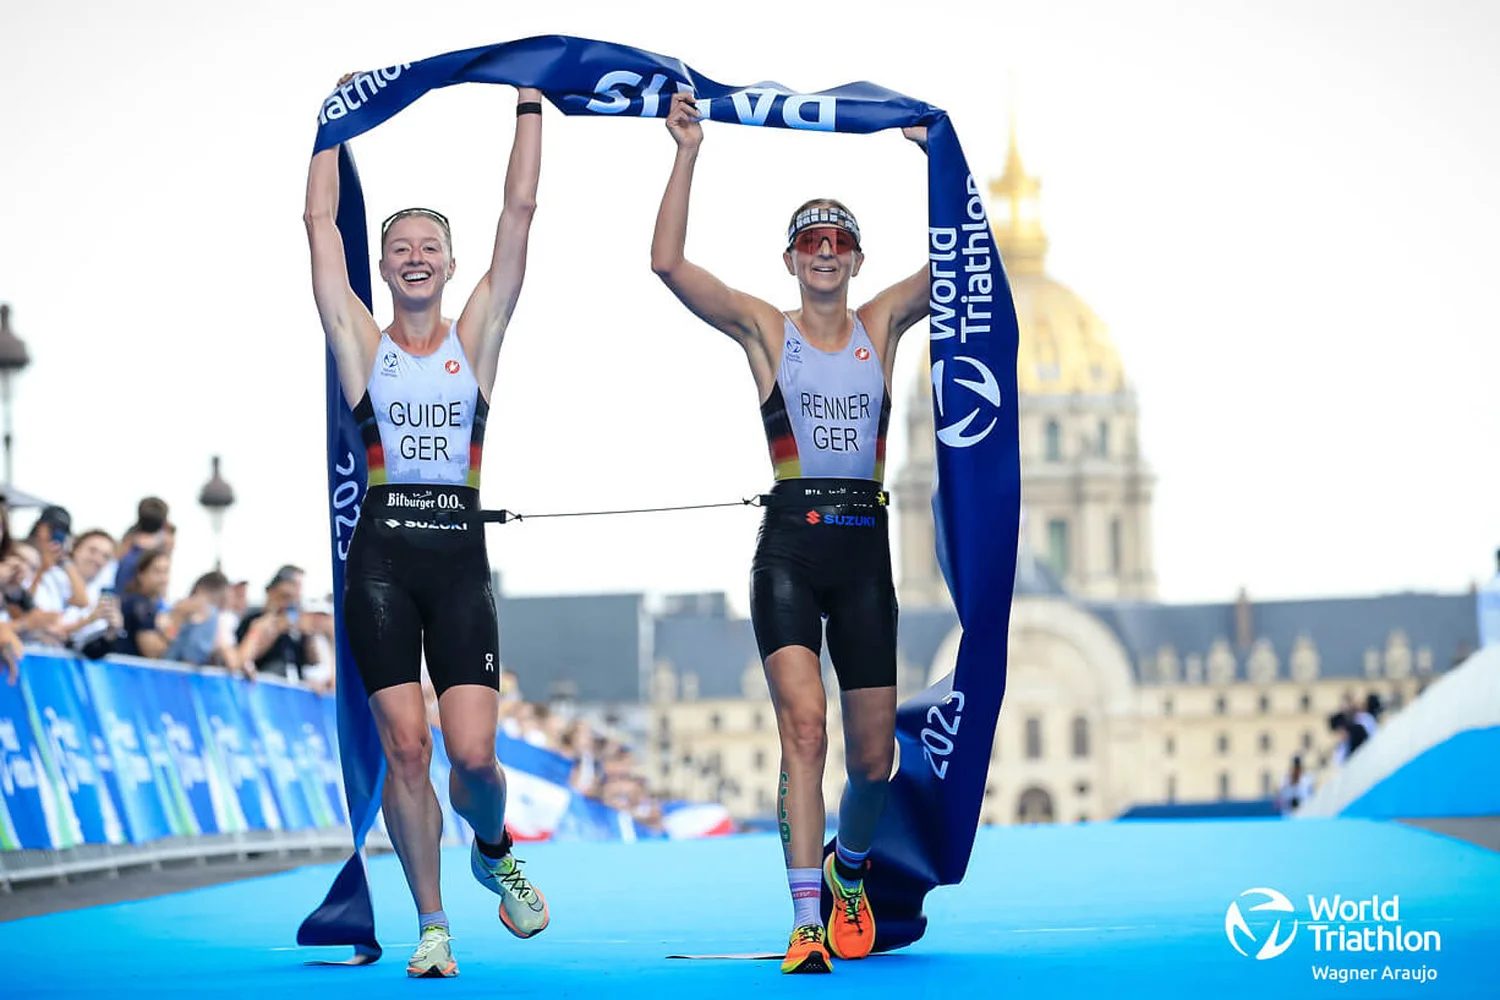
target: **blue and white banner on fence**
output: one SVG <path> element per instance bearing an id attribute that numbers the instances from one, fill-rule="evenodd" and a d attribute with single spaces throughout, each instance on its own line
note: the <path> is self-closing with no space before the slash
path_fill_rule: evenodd
<path id="1" fill-rule="evenodd" d="M 874 866 L 866 885 L 880 920 L 875 949 L 898 947 L 920 938 L 927 926 L 921 903 L 931 887 L 957 882 L 965 871 L 977 827 L 994 730 L 1005 685 L 1008 623 L 1019 527 L 1020 487 L 1015 365 L 1018 337 L 1014 308 L 980 194 L 945 111 L 867 82 L 809 94 L 771 82 L 735 88 L 710 79 L 680 61 L 634 47 L 563 35 L 550 35 L 457 51 L 357 75 L 325 99 L 313 151 L 340 147 L 339 226 L 355 294 L 373 311 L 363 199 L 348 142 L 394 116 L 432 90 L 467 82 L 537 87 L 564 113 L 578 116 L 659 118 L 666 114 L 672 91 L 691 89 L 703 118 L 724 123 L 824 132 L 863 133 L 919 125 L 928 128 L 928 239 L 923 251 L 931 274 L 930 354 L 937 476 L 932 501 L 938 556 L 964 632 L 954 673 L 901 707 L 896 724 L 901 760 L 872 850 Z M 326 358 L 326 418 L 335 582 L 342 582 L 344 536 L 338 511 L 358 499 L 367 477 L 355 424 L 330 351 Z M 356 858 L 298 934 L 303 943 L 346 943 L 378 951 L 363 873 Z M 365 790 L 352 811 L 357 815 L 377 797 L 383 761 L 378 743 L 369 738 L 369 713 L 352 692 L 341 690 L 341 729 L 350 733 L 342 761 L 347 786 Z M 358 681 L 341 632 L 339 654 L 340 688 Z"/>
<path id="2" fill-rule="evenodd" d="M 137 704 L 134 692 L 124 690 L 112 682 L 117 670 L 113 664 L 89 660 L 81 664 L 90 701 L 103 737 L 112 753 L 122 813 L 132 842 L 141 844 L 172 835 L 175 831 L 169 820 L 165 801 L 168 797 L 158 778 L 145 737 L 137 718 Z M 22 671 L 29 668 L 29 658 Z"/>
<path id="3" fill-rule="evenodd" d="M 167 752 L 172 757 L 186 807 L 182 821 L 192 835 L 238 832 L 242 830 L 237 801 L 231 793 L 228 776 L 220 771 L 218 755 L 212 751 L 211 736 L 202 728 L 190 675 L 180 668 L 152 669 L 133 666 L 145 699 L 142 707 L 159 731 Z"/>
<path id="4" fill-rule="evenodd" d="M 48 765 L 48 773 L 60 782 L 58 812 L 66 820 L 65 827 L 80 843 L 124 843 L 126 836 L 120 813 L 118 788 L 110 755 L 87 702 L 77 661 L 70 657 L 30 656 L 22 682 L 29 704 L 33 729 Z"/>
<path id="5" fill-rule="evenodd" d="M 188 672 L 181 665 L 131 658 L 84 661 L 65 655 L 28 652 L 15 685 L 0 683 L 0 850 L 37 849 L 64 850 L 84 844 L 146 843 L 173 835 L 349 827 L 338 762 L 333 699 L 276 679 L 247 680 L 214 670 Z M 500 734 L 496 753 L 504 763 L 512 792 L 507 822 L 517 840 L 570 839 L 633 840 L 643 835 L 628 815 L 570 791 L 571 760 L 556 752 Z M 444 810 L 443 844 L 467 845 L 472 833 L 447 796 L 449 767 L 440 731 L 434 729 L 432 777 Z M 699 818 L 685 824 L 674 806 L 667 821 L 675 836 L 703 836 L 727 812 L 717 807 L 689 807 Z"/>
<path id="6" fill-rule="evenodd" d="M 325 700 L 310 689 L 283 687 L 287 710 L 294 728 L 299 764 L 304 768 L 310 796 L 318 802 L 319 826 L 323 828 L 346 825 L 348 818 L 336 753 L 326 727 L 326 716 L 321 704 Z"/>
<path id="7" fill-rule="evenodd" d="M 32 730 L 29 710 L 19 685 L 6 683 L 0 678 L 0 850 L 35 849 L 53 849 L 59 846 L 57 807 L 52 798 L 56 793 Z"/>
<path id="8" fill-rule="evenodd" d="M 197 691 L 202 728 L 227 780 L 229 791 L 237 805 L 237 816 L 248 830 L 279 830 L 283 828 L 280 810 L 273 790 L 269 769 L 257 760 L 258 739 L 253 732 L 249 718 L 242 711 L 234 690 L 235 683 L 244 684 L 223 674 L 198 674 L 193 678 Z"/>
<path id="9" fill-rule="evenodd" d="M 253 725 L 260 749 L 264 756 L 273 791 L 280 806 L 284 829 L 303 830 L 318 827 L 314 811 L 320 807 L 321 788 L 311 789 L 298 759 L 300 740 L 295 725 L 286 710 L 286 703 L 279 693 L 286 689 L 264 680 L 236 687 L 242 709 Z"/>

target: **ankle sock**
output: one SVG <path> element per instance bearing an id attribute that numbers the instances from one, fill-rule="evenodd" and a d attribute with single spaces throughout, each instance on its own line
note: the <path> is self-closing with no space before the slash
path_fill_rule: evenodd
<path id="1" fill-rule="evenodd" d="M 821 868 L 788 868 L 787 873 L 788 883 L 794 906 L 794 928 L 809 925 L 821 925 L 820 903 L 822 881 Z"/>
<path id="2" fill-rule="evenodd" d="M 443 909 L 427 913 L 419 913 L 419 937 L 429 927 L 439 926 L 445 929 L 449 929 L 448 919 Z"/>
<path id="3" fill-rule="evenodd" d="M 511 849 L 513 845 L 512 839 L 507 829 L 503 834 L 501 843 L 497 845 L 489 843 L 476 835 L 475 840 L 479 853 L 489 860 L 496 861 L 501 860 Z"/>
<path id="4" fill-rule="evenodd" d="M 864 876 L 866 860 L 870 850 L 854 851 L 846 847 L 841 840 L 836 839 L 835 850 L 834 874 L 847 890 L 860 883 Z"/>

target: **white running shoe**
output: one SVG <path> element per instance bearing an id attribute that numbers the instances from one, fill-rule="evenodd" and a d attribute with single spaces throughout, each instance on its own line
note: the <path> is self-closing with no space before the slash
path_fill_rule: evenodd
<path id="1" fill-rule="evenodd" d="M 458 975 L 458 967 L 451 951 L 449 929 L 441 926 L 431 926 L 423 929 L 421 938 L 414 953 L 408 961 L 407 973 L 410 978 L 446 978 Z"/>
<path id="2" fill-rule="evenodd" d="M 550 918 L 545 898 L 520 870 L 520 864 L 509 850 L 500 860 L 493 860 L 480 853 L 476 841 L 471 848 L 471 867 L 476 880 L 501 897 L 498 915 L 508 930 L 516 936 L 524 939 L 538 934 L 548 925 Z"/>

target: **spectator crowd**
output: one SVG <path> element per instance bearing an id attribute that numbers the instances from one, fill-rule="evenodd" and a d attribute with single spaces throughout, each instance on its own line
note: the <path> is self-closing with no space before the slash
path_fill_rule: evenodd
<path id="1" fill-rule="evenodd" d="M 216 569 L 198 575 L 185 596 L 170 600 L 176 532 L 166 501 L 149 496 L 138 503 L 134 522 L 117 536 L 102 526 L 76 530 L 68 509 L 53 504 L 42 509 L 24 536 L 12 531 L 10 507 L 0 507 L 0 643 L 12 681 L 24 646 L 63 648 L 94 660 L 113 653 L 170 660 L 192 666 L 218 666 L 252 680 L 263 673 L 299 679 L 318 689 L 331 690 L 334 675 L 332 654 L 333 618 L 330 600 L 302 603 L 302 570 L 290 565 L 282 567 L 267 587 L 264 605 L 248 607 L 248 580 L 233 581 Z"/>
<path id="2" fill-rule="evenodd" d="M 1333 749 L 1321 762 L 1325 768 L 1336 770 L 1343 767 L 1348 761 L 1376 732 L 1385 707 L 1377 693 L 1369 692 L 1363 703 L 1358 702 L 1352 693 L 1346 694 L 1340 709 L 1328 718 L 1328 725 L 1335 738 Z M 1295 755 L 1276 795 L 1277 809 L 1284 814 L 1290 814 L 1311 797 L 1315 787 L 1314 777 L 1300 755 Z"/>
<path id="3" fill-rule="evenodd" d="M 248 604 L 249 580 L 233 580 L 217 569 L 199 574 L 183 596 L 171 599 L 176 531 L 166 501 L 148 496 L 138 503 L 134 522 L 117 536 L 101 526 L 76 530 L 69 510 L 57 505 L 43 507 L 24 536 L 12 531 L 12 508 L 0 502 L 0 672 L 14 685 L 26 647 L 66 650 L 91 659 L 118 654 L 173 661 L 190 666 L 221 668 L 251 680 L 270 673 L 328 693 L 335 687 L 333 597 L 304 600 L 302 568 L 284 564 L 266 585 L 261 605 Z M 641 826 L 660 829 L 661 803 L 649 791 L 635 755 L 623 741 L 556 705 L 523 701 L 515 673 L 502 670 L 499 727 L 507 736 L 559 753 L 572 762 L 571 789 L 631 815 Z M 441 729 L 436 696 L 423 668 L 423 685 L 432 724 Z"/>

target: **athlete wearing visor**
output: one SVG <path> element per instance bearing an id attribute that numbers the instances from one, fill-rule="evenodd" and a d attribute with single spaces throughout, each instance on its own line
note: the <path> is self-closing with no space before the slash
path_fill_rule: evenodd
<path id="1" fill-rule="evenodd" d="M 757 387 L 775 481 L 761 524 L 750 576 L 752 620 L 773 703 L 782 747 L 777 813 L 795 918 L 782 972 L 830 972 L 833 955 L 855 960 L 871 953 L 876 925 L 863 885 L 869 850 L 885 802 L 895 749 L 897 605 L 891 571 L 884 475 L 884 453 L 895 352 L 901 335 L 929 313 L 929 278 L 926 266 L 853 311 L 848 306 L 849 285 L 864 261 L 858 224 L 846 206 L 829 198 L 809 201 L 792 214 L 783 259 L 799 288 L 800 307 L 786 312 L 728 285 L 684 256 L 691 183 L 704 133 L 692 95 L 675 93 L 665 125 L 678 145 L 659 211 L 652 244 L 652 269 L 689 310 L 742 346 Z M 848 782 L 839 809 L 836 849 L 820 867 L 825 819 L 822 785 L 827 746 L 827 699 L 820 664 L 825 625 L 829 654 L 840 689 Z M 822 882 L 829 884 L 835 904 L 826 929 L 819 908 Z M 925 150 L 926 130 L 908 127 L 903 133 Z"/>

